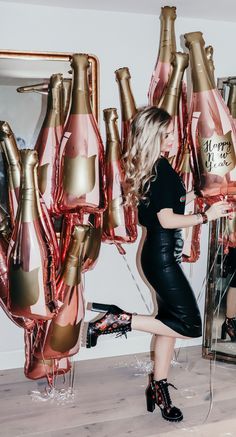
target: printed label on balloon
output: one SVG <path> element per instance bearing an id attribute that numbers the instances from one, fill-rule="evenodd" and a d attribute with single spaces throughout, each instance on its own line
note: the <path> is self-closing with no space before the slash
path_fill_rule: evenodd
<path id="1" fill-rule="evenodd" d="M 201 148 L 201 157 L 204 167 L 208 173 L 217 175 L 223 177 L 230 171 L 233 170 L 236 164 L 236 160 L 233 143 L 231 135 L 231 130 L 221 137 L 216 134 L 209 138 L 201 138 L 199 135 L 199 141 Z"/>

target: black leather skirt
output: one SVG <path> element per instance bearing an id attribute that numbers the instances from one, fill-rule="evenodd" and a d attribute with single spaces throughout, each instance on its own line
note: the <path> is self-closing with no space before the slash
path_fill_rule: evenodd
<path id="1" fill-rule="evenodd" d="M 159 226 L 147 229 L 147 236 L 142 249 L 141 258 L 141 264 L 145 276 L 156 292 L 158 307 L 158 313 L 156 318 L 178 333 L 188 337 L 197 337 L 201 336 L 202 327 L 200 314 L 194 293 L 180 265 L 182 256 L 183 241 L 180 229 L 164 229 Z"/>

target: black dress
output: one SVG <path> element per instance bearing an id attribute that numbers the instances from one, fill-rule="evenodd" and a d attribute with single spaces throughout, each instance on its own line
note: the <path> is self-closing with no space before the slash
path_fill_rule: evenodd
<path id="1" fill-rule="evenodd" d="M 147 235 L 143 247 L 141 255 L 141 263 L 143 271 L 148 281 L 156 291 L 158 306 L 158 313 L 156 318 L 178 333 L 185 336 L 192 337 L 197 337 L 201 336 L 201 319 L 195 296 L 191 287 L 180 265 L 182 255 L 183 241 L 180 229 L 163 229 L 158 219 L 157 214 L 162 208 L 172 208 L 175 214 L 184 214 L 186 193 L 185 188 L 181 179 L 165 158 L 160 158 L 156 164 L 157 176 L 155 180 L 151 182 L 149 191 L 147 195 L 149 203 L 146 201 L 141 201 L 138 207 L 139 223 L 147 228 Z"/>

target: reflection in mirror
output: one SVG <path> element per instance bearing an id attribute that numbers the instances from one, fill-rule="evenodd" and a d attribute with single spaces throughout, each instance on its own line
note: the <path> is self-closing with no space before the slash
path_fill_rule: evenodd
<path id="1" fill-rule="evenodd" d="M 209 223 L 209 240 L 207 277 L 206 278 L 206 295 L 204 333 L 203 344 L 203 356 L 210 359 L 215 358 L 219 360 L 228 361 L 236 363 L 236 260 L 236 243 L 236 203 L 232 202 L 233 208 L 232 219 L 219 219 L 215 222 Z M 230 111 L 230 112 L 236 124 L 236 76 L 218 78 L 217 82 L 217 86 Z"/>
<path id="2" fill-rule="evenodd" d="M 70 58 L 72 54 L 66 53 L 21 52 L 1 50 L 0 53 L 0 119 L 8 122 L 15 136 L 19 148 L 34 148 L 40 130 L 45 116 L 47 103 L 47 90 L 50 77 L 53 73 L 63 73 L 64 105 L 64 115 L 68 112 L 70 100 L 71 79 L 70 68 Z M 98 82 L 98 71 L 99 67 L 97 58 L 93 55 L 89 55 L 89 86 L 91 93 L 91 101 L 94 114 L 97 120 L 99 111 L 98 104 L 98 95 L 99 91 Z M 5 180 L 6 174 L 1 147 L 0 148 L 0 204 L 7 209 L 6 201 L 7 197 Z"/>
<path id="3" fill-rule="evenodd" d="M 236 248 L 229 248 L 229 254 L 224 254 L 223 244 L 220 243 L 220 237 L 222 233 L 223 220 L 218 219 L 215 223 L 210 223 L 210 234 L 208 260 L 208 272 L 206 293 L 205 324 L 203 346 L 203 356 L 207 358 L 214 358 L 225 361 L 236 362 L 236 273 Z M 226 319 L 226 314 L 229 319 Z"/>

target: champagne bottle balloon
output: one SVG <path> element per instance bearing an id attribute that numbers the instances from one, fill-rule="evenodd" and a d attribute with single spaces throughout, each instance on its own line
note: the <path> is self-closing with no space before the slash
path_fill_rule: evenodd
<path id="1" fill-rule="evenodd" d="M 29 318 L 46 320 L 53 317 L 55 308 L 55 272 L 54 255 L 51 244 L 45 231 L 44 217 L 42 213 L 37 182 L 35 174 L 38 163 L 38 157 L 36 151 L 26 149 L 21 151 L 22 171 L 20 197 L 15 224 L 10 243 L 10 250 L 8 260 L 9 284 L 9 293 L 8 306 L 12 314 Z"/>
<path id="2" fill-rule="evenodd" d="M 158 105 L 159 102 L 166 88 L 170 75 L 172 69 L 171 64 L 171 54 L 176 52 L 176 48 L 175 33 L 174 25 L 176 17 L 176 9 L 177 8 L 173 7 L 166 6 L 161 8 L 160 22 L 161 20 L 160 37 L 159 50 L 157 59 L 155 67 L 152 75 L 148 93 L 148 100 L 150 105 Z"/>
<path id="3" fill-rule="evenodd" d="M 83 211 L 91 213 L 100 212 L 104 210 L 106 206 L 105 189 L 104 164 L 104 149 L 96 121 L 92 112 L 88 82 L 88 72 L 89 64 L 88 55 L 84 54 L 76 54 L 72 56 L 71 65 L 73 72 L 73 82 L 71 106 L 60 147 L 60 157 L 59 184 L 57 198 L 59 210 L 63 213 Z"/>
<path id="4" fill-rule="evenodd" d="M 232 197 L 236 195 L 236 181 L 235 166 L 236 162 L 235 153 L 236 142 L 235 131 L 233 121 L 228 109 L 222 97 L 216 88 L 214 83 L 205 51 L 205 44 L 201 32 L 193 32 L 185 35 L 186 45 L 189 49 L 193 89 L 190 122 L 191 142 L 194 164 L 195 187 L 203 192 L 204 196 L 210 203 L 221 199 L 224 194 Z"/>

